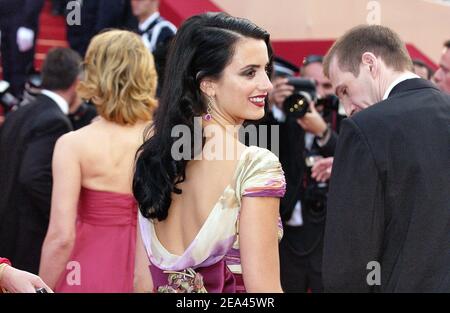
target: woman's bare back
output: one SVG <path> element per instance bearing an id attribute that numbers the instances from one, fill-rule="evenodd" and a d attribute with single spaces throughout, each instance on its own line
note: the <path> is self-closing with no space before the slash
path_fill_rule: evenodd
<path id="1" fill-rule="evenodd" d="M 73 141 L 76 147 L 75 151 L 79 161 L 81 173 L 81 185 L 86 188 L 96 190 L 109 191 L 128 194 L 132 193 L 132 182 L 135 156 L 138 149 L 143 142 L 144 131 L 149 122 L 140 122 L 132 126 L 124 126 L 101 119 L 73 133 Z"/>
<path id="2" fill-rule="evenodd" d="M 155 229 L 159 240 L 164 247 L 170 252 L 176 255 L 181 255 L 188 247 L 198 233 L 225 190 L 232 182 L 240 155 L 246 147 L 239 143 L 237 148 L 236 157 L 230 160 L 197 160 L 189 161 L 186 168 L 186 180 L 176 186 L 182 189 L 182 194 L 178 195 L 172 192 L 172 200 L 167 219 L 163 221 L 155 223 Z"/>

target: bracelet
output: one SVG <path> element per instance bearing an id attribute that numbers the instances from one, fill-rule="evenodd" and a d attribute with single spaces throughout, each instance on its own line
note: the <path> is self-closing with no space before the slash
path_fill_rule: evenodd
<path id="1" fill-rule="evenodd" d="M 323 139 L 327 137 L 330 131 L 330 127 L 327 126 L 326 130 L 319 136 L 316 136 L 320 139 Z"/>
<path id="2" fill-rule="evenodd" d="M 321 137 L 316 136 L 316 138 L 315 140 L 319 147 L 324 147 L 329 141 L 331 137 L 332 132 L 330 128 L 331 127 L 327 127 L 326 131 L 323 133 Z"/>

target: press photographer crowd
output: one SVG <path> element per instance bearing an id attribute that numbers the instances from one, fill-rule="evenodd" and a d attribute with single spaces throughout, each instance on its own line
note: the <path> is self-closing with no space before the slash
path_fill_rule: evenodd
<path id="1" fill-rule="evenodd" d="M 326 53 L 313 53 L 292 62 L 274 53 L 269 32 L 249 20 L 224 13 L 205 13 L 191 16 L 177 27 L 159 13 L 160 0 L 51 0 L 51 15 L 69 17 L 70 1 L 80 7 L 80 25 L 66 25 L 68 47 L 51 48 L 39 70 L 34 66 L 40 15 L 47 0 L 0 0 L 1 68 L 0 83 L 0 293 L 130 293 L 134 292 L 213 293 L 450 292 L 450 51 L 450 39 L 444 43 L 436 69 L 428 60 L 413 59 L 395 29 L 378 25 L 358 25 L 339 36 Z M 259 139 L 255 144 L 235 133 L 255 125 Z M 193 139 L 195 133 L 201 135 L 201 144 Z"/>

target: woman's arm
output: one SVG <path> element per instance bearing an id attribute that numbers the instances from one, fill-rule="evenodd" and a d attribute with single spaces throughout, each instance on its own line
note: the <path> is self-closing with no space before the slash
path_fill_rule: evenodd
<path id="1" fill-rule="evenodd" d="M 150 263 L 143 243 L 140 231 L 139 222 L 137 227 L 136 248 L 135 266 L 134 281 L 134 292 L 140 293 L 151 292 L 153 291 L 153 284 L 149 267 Z"/>
<path id="2" fill-rule="evenodd" d="M 279 198 L 265 197 L 243 197 L 240 215 L 239 230 L 239 241 L 241 257 L 241 261 L 244 283 L 247 292 L 282 292 L 280 277 L 280 271 L 278 245 L 278 236 Z"/>
<path id="3" fill-rule="evenodd" d="M 81 185 L 81 170 L 74 144 L 73 135 L 69 133 L 63 136 L 57 141 L 54 152 L 52 164 L 53 182 L 51 211 L 48 231 L 43 246 L 39 273 L 41 278 L 53 289 L 65 269 L 75 242 L 77 206 Z"/>

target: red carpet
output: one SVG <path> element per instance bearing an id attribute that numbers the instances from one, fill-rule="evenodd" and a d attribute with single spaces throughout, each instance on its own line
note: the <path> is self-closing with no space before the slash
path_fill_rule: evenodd
<path id="1" fill-rule="evenodd" d="M 50 0 L 46 0 L 45 4 L 40 16 L 40 28 L 37 43 L 35 59 L 35 66 L 38 70 L 40 68 L 47 52 L 54 47 L 67 47 L 68 45 L 66 37 L 66 22 L 64 17 L 60 16 L 55 16 L 51 15 L 51 4 Z"/>

